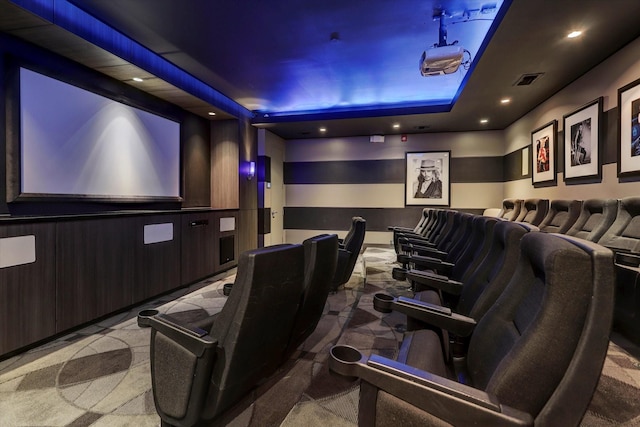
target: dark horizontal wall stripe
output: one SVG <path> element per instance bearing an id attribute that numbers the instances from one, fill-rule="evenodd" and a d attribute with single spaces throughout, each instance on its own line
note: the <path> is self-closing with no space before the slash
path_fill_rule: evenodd
<path id="1" fill-rule="evenodd" d="M 357 184 L 380 183 L 404 183 L 404 159 L 390 159 L 385 160 L 341 161 L 313 162 L 284 162 L 284 184 Z"/>
<path id="2" fill-rule="evenodd" d="M 334 161 L 320 162 L 284 162 L 284 184 L 361 184 L 404 183 L 405 175 L 405 159 L 391 159 L 387 160 Z M 469 157 L 457 158 L 453 157 L 451 161 L 451 183 L 503 182 L 504 178 L 503 167 L 503 157 Z"/>
<path id="3" fill-rule="evenodd" d="M 414 227 L 419 220 L 423 207 L 390 208 L 352 208 L 284 207 L 284 229 L 316 230 L 348 230 L 351 224 L 351 217 L 360 216 L 367 220 L 366 229 L 370 231 L 388 231 L 388 226 L 393 225 L 408 227 Z M 462 209 L 461 211 L 477 214 L 481 214 L 485 209 Z"/>
<path id="4" fill-rule="evenodd" d="M 512 181 L 531 177 L 531 166 L 529 168 L 529 173 L 526 175 L 522 175 L 522 152 L 525 148 L 521 148 L 504 156 L 504 181 Z M 531 165 L 532 158 L 531 150 L 529 150 L 529 154 L 528 161 L 529 165 Z"/>
<path id="5" fill-rule="evenodd" d="M 610 164 L 617 163 L 618 139 L 618 107 L 615 107 L 603 113 L 602 117 L 603 121 L 602 126 L 603 130 L 602 153 L 602 164 Z"/>
<path id="6" fill-rule="evenodd" d="M 471 183 L 504 182 L 503 157 L 467 157 L 457 158 L 453 157 L 451 160 L 451 183 Z"/>

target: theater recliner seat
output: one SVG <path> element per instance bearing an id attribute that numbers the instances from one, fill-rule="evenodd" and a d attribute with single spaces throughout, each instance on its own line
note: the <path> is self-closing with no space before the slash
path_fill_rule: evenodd
<path id="1" fill-rule="evenodd" d="M 520 199 L 510 199 L 504 199 L 503 202 L 502 207 L 500 211 L 496 217 L 502 218 L 509 221 L 515 221 L 518 217 L 520 213 L 522 206 L 523 201 Z"/>
<path id="2" fill-rule="evenodd" d="M 321 235 L 305 240 L 303 244 L 305 255 L 305 273 L 304 288 L 297 314 L 294 320 L 292 333 L 285 354 L 285 359 L 289 358 L 293 353 L 314 331 L 321 317 L 331 288 L 332 280 L 336 269 L 338 253 L 338 239 L 336 234 L 330 235 Z"/>
<path id="3" fill-rule="evenodd" d="M 544 232 L 564 234 L 575 224 L 581 212 L 582 201 L 578 200 L 551 200 L 549 211 L 539 226 L 540 230 Z"/>
<path id="4" fill-rule="evenodd" d="M 640 197 L 628 197 L 620 200 L 615 221 L 600 239 L 598 243 L 612 249 L 616 254 L 616 299 L 614 325 L 618 328 L 629 338 L 640 343 Z"/>
<path id="5" fill-rule="evenodd" d="M 239 259 L 236 279 L 228 300 L 208 331 L 182 323 L 167 315 L 158 315 L 138 321 L 152 327 L 150 355 L 154 402 L 163 426 L 192 426 L 199 422 L 214 420 L 263 380 L 273 374 L 281 364 L 290 339 L 294 320 L 302 294 L 304 281 L 304 248 L 300 245 L 277 245 L 242 253 Z"/>
<path id="6" fill-rule="evenodd" d="M 580 214 L 574 225 L 566 232 L 567 235 L 574 236 L 588 241 L 597 242 L 611 226 L 616 218 L 619 200 L 613 199 L 590 199 L 584 201 L 582 205 Z"/>
<path id="7" fill-rule="evenodd" d="M 537 226 L 540 224 L 545 217 L 549 208 L 549 199 L 526 199 L 523 203 L 521 208 L 520 213 L 515 221 L 528 223 Z"/>
<path id="8" fill-rule="evenodd" d="M 344 243 L 340 247 L 338 253 L 338 259 L 336 268 L 332 283 L 332 291 L 335 291 L 340 286 L 348 282 L 352 274 L 364 240 L 366 229 L 366 221 L 361 217 L 353 217 L 351 227 L 353 230 L 349 239 L 345 239 Z"/>

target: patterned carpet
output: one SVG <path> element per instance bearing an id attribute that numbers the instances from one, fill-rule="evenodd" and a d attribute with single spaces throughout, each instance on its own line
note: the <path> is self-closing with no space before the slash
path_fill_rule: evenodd
<path id="1" fill-rule="evenodd" d="M 160 423 L 153 404 L 149 368 L 149 330 L 137 327 L 135 316 L 140 309 L 155 308 L 186 320 L 195 320 L 219 311 L 226 301 L 221 286 L 234 278 L 228 274 L 209 279 L 126 313 L 121 314 L 4 361 L 0 362 L 0 427 L 37 426 L 156 426 Z M 357 424 L 358 383 L 329 373 L 326 362 L 329 348 L 336 343 L 352 345 L 366 354 L 375 353 L 394 358 L 406 323 L 404 316 L 394 313 L 383 315 L 373 309 L 373 294 L 384 291 L 397 295 L 410 295 L 405 287 L 391 278 L 394 255 L 390 249 L 369 247 L 364 251 L 346 288 L 330 296 L 317 329 L 278 373 L 253 391 L 215 424 L 237 426 L 353 426 Z M 582 426 L 640 425 L 640 353 L 639 348 L 614 332 L 602 378 Z"/>

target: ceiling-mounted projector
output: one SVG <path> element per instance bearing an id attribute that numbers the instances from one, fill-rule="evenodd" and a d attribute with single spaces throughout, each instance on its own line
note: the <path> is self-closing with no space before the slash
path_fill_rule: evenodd
<path id="1" fill-rule="evenodd" d="M 434 76 L 453 73 L 457 71 L 463 60 L 465 49 L 456 45 L 446 45 L 444 46 L 437 46 L 429 48 L 422 53 L 419 64 L 420 71 L 422 76 Z"/>

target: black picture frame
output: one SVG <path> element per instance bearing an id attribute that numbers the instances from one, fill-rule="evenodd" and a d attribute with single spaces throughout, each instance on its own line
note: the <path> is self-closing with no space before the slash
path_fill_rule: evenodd
<path id="1" fill-rule="evenodd" d="M 591 178 L 601 179 L 602 173 L 602 163 L 601 159 L 602 147 L 602 114 L 603 98 L 599 97 L 563 116 L 564 140 L 563 144 L 564 152 L 564 182 L 580 181 Z"/>
<path id="2" fill-rule="evenodd" d="M 405 152 L 405 206 L 435 206 L 446 207 L 450 206 L 450 167 L 451 151 L 423 151 L 419 152 Z"/>
<path id="3" fill-rule="evenodd" d="M 622 178 L 640 175 L 640 78 L 618 89 L 618 130 L 617 173 L 618 177 Z"/>
<path id="4" fill-rule="evenodd" d="M 532 183 L 534 186 L 542 184 L 548 185 L 552 185 L 556 183 L 557 158 L 557 132 L 558 120 L 553 120 L 531 132 L 531 138 L 532 166 L 531 173 Z"/>

